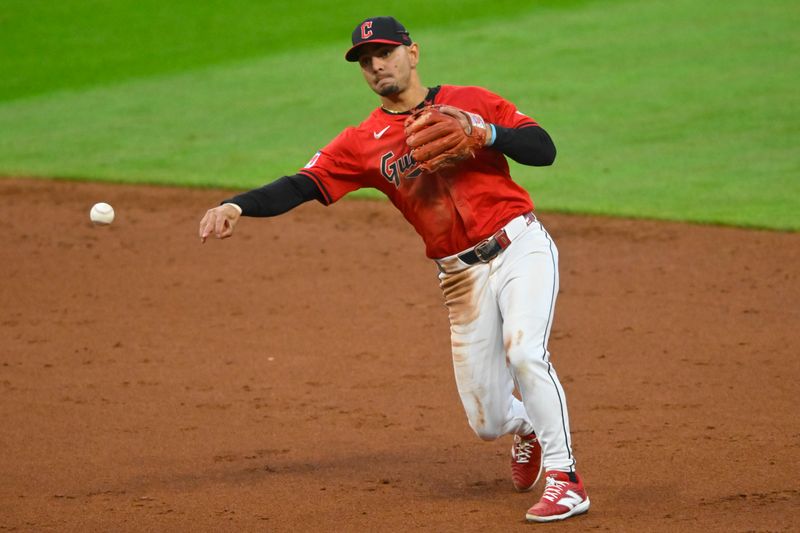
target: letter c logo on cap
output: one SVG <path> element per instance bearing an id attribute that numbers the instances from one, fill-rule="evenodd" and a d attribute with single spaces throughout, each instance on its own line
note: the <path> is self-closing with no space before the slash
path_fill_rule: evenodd
<path id="1" fill-rule="evenodd" d="M 361 35 L 362 39 L 366 39 L 370 38 L 373 34 L 372 29 L 371 31 L 372 25 L 372 21 L 365 21 L 361 26 Z"/>

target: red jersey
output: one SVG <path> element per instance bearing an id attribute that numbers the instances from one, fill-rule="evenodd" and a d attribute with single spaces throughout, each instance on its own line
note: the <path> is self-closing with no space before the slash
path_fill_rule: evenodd
<path id="1" fill-rule="evenodd" d="M 313 180 L 322 193 L 326 206 L 350 192 L 362 188 L 371 187 L 382 191 L 414 227 L 425 242 L 427 256 L 434 259 L 448 256 L 471 247 L 497 231 L 513 218 L 533 209 L 533 204 L 528 193 L 511 178 L 507 161 L 501 152 L 489 147 L 480 150 L 475 157 L 458 162 L 456 166 L 442 171 L 406 179 L 400 179 L 400 170 L 413 164 L 404 134 L 404 123 L 409 113 L 395 115 L 377 107 L 358 127 L 348 127 L 314 156 L 300 172 Z M 445 85 L 430 92 L 425 104 L 448 104 L 480 115 L 489 123 L 508 128 L 538 126 L 534 120 L 518 111 L 512 103 L 483 88 Z"/>

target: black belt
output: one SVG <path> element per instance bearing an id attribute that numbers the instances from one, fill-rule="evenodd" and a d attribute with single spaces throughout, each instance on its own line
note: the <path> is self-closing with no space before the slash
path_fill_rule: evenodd
<path id="1" fill-rule="evenodd" d="M 465 264 L 472 265 L 481 262 L 488 262 L 498 255 L 499 253 L 510 245 L 511 241 L 506 232 L 504 227 L 490 237 L 482 241 L 469 250 L 457 256 Z M 535 216 L 532 212 L 528 212 L 523 215 L 528 225 L 537 220 Z"/>

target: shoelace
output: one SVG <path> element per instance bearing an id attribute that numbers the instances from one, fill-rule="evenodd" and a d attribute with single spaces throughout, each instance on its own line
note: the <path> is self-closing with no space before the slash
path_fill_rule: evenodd
<path id="1" fill-rule="evenodd" d="M 515 443 L 515 451 L 514 458 L 517 463 L 528 463 L 533 449 L 535 440 L 527 440 L 521 439 Z"/>
<path id="2" fill-rule="evenodd" d="M 547 499 L 552 502 L 555 502 L 562 494 L 569 482 L 557 480 L 551 477 L 547 477 L 545 480 L 546 484 L 545 489 L 543 495 L 543 499 Z"/>

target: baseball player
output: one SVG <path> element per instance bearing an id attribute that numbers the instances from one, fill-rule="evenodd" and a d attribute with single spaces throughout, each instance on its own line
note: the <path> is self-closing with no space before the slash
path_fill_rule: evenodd
<path id="1" fill-rule="evenodd" d="M 422 85 L 418 73 L 419 49 L 403 25 L 390 16 L 366 19 L 355 27 L 345 60 L 358 63 L 365 81 L 380 98 L 380 104 L 359 126 L 346 128 L 295 174 L 234 197 L 207 211 L 199 226 L 200 239 L 230 237 L 241 216 L 266 217 L 282 214 L 306 201 L 316 200 L 328 206 L 352 191 L 368 186 L 382 191 L 423 238 L 427 255 L 439 265 L 439 279 L 450 318 L 452 355 L 457 386 L 470 426 L 481 439 L 490 440 L 513 434 L 511 461 L 513 486 L 519 491 L 531 490 L 544 470 L 544 490 L 540 500 L 527 511 L 526 520 L 544 522 L 562 519 L 588 511 L 590 503 L 582 480 L 576 472 L 565 395 L 547 351 L 559 281 L 557 247 L 533 211 L 533 205 L 528 193 L 511 179 L 506 156 L 524 165 L 547 166 L 555 160 L 555 148 L 548 134 L 532 119 L 503 98 L 481 87 Z"/>

